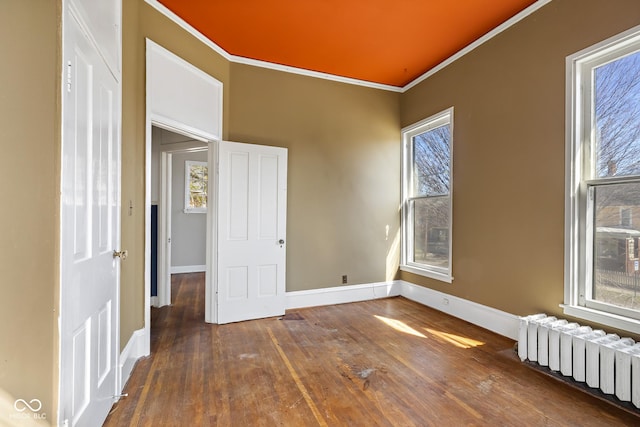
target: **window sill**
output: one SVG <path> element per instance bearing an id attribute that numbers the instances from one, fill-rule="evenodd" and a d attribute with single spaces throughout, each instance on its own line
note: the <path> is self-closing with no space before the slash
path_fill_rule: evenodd
<path id="1" fill-rule="evenodd" d="M 567 305 L 561 304 L 560 307 L 562 307 L 565 315 L 571 316 L 614 328 L 626 331 L 635 334 L 640 334 L 640 321 L 626 317 L 586 307 L 571 305 Z"/>
<path id="2" fill-rule="evenodd" d="M 207 210 L 205 209 L 185 209 L 182 211 L 186 214 L 190 214 L 197 213 L 195 214 L 207 213 Z"/>
<path id="3" fill-rule="evenodd" d="M 432 270 L 417 267 L 409 265 L 401 265 L 399 270 L 422 276 L 441 281 L 447 283 L 452 283 L 453 278 L 450 274 Z"/>

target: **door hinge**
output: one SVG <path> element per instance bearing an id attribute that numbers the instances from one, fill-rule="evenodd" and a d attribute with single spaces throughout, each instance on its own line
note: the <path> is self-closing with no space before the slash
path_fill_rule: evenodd
<path id="1" fill-rule="evenodd" d="M 69 60 L 67 64 L 67 74 L 66 78 L 67 88 L 67 92 L 69 93 L 71 92 L 72 82 L 72 64 L 70 60 Z"/>

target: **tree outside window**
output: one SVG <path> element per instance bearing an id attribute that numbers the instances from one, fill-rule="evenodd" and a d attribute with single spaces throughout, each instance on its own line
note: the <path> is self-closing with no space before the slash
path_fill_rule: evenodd
<path id="1" fill-rule="evenodd" d="M 206 212 L 207 208 L 208 174 L 208 166 L 207 162 L 191 161 L 185 161 L 185 213 L 201 213 Z"/>
<path id="2" fill-rule="evenodd" d="M 591 296 L 593 300 L 635 310 L 640 310 L 640 299 L 638 292 L 640 268 L 638 254 L 638 238 L 640 234 L 640 222 L 633 223 L 633 213 L 640 210 L 640 159 L 640 53 L 634 53 L 594 68 L 594 98 L 593 113 L 596 132 L 592 150 L 595 155 L 595 178 L 588 184 L 591 195 L 589 204 L 594 212 L 594 269 Z M 621 179 L 625 181 L 612 182 Z"/>

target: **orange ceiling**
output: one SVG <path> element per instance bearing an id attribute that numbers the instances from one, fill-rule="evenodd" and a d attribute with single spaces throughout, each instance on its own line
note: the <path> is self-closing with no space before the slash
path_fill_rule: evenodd
<path id="1" fill-rule="evenodd" d="M 404 86 L 529 6 L 536 0 L 158 0 L 165 6 L 208 38 L 232 55 L 393 86 Z"/>

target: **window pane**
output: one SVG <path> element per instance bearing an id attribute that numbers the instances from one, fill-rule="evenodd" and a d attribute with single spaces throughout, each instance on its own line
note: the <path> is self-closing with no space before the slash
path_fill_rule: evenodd
<path id="1" fill-rule="evenodd" d="M 595 223 L 594 250 L 593 299 L 602 302 L 622 307 L 636 309 L 640 309 L 640 267 L 638 255 L 638 246 L 640 234 L 640 222 L 638 216 L 640 212 L 640 183 L 624 183 L 626 184 L 604 185 L 594 188 L 594 203 L 593 208 Z"/>
<path id="2" fill-rule="evenodd" d="M 413 258 L 413 262 L 437 267 L 448 268 L 449 264 L 449 197 L 446 196 L 419 199 L 412 201 L 413 208 L 412 210 L 413 214 L 414 234 L 413 239 L 414 245 Z"/>
<path id="3" fill-rule="evenodd" d="M 207 208 L 207 193 L 208 173 L 208 169 L 206 165 L 198 164 L 189 164 L 189 180 L 188 184 L 189 198 L 189 204 L 188 208 Z"/>
<path id="4" fill-rule="evenodd" d="M 449 194 L 450 158 L 450 128 L 447 124 L 433 129 L 413 137 L 413 176 L 414 180 L 413 185 L 413 196 L 442 195 Z"/>
<path id="5" fill-rule="evenodd" d="M 640 51 L 601 66 L 595 69 L 595 89 L 596 173 L 596 177 L 640 175 Z"/>

